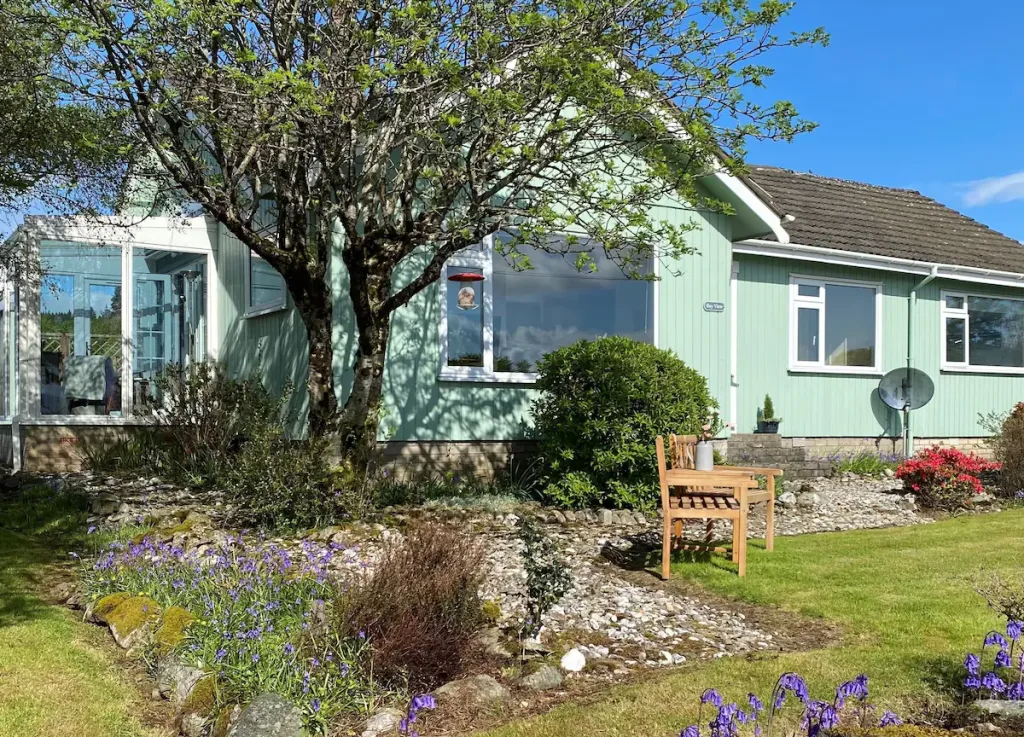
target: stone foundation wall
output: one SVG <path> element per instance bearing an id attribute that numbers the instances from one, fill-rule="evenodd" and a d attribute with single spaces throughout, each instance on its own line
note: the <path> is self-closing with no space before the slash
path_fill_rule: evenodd
<path id="1" fill-rule="evenodd" d="M 453 442 L 411 441 L 392 441 L 380 444 L 382 452 L 380 464 L 391 469 L 399 478 L 412 479 L 447 473 L 455 473 L 478 478 L 490 479 L 502 473 L 528 473 L 537 456 L 537 445 L 534 441 L 517 440 L 513 441 L 475 441 Z"/>
<path id="2" fill-rule="evenodd" d="M 81 471 L 86 457 L 85 451 L 88 446 L 97 448 L 123 440 L 135 428 L 128 426 L 95 426 L 21 425 L 23 469 L 31 473 L 61 473 Z"/>
<path id="3" fill-rule="evenodd" d="M 788 437 L 766 434 L 734 434 L 729 438 L 727 455 L 730 462 L 737 465 L 751 465 L 783 468 L 789 478 L 805 478 L 831 475 L 831 465 L 827 458 L 836 454 L 866 452 L 904 456 L 903 438 L 827 437 Z M 953 438 L 927 438 L 917 437 L 913 445 L 917 451 L 933 445 L 954 447 L 986 457 L 991 457 L 992 452 L 985 437 Z"/>

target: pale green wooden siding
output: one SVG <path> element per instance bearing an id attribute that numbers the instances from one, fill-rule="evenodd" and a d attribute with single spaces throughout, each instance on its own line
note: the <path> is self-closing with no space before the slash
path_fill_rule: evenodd
<path id="1" fill-rule="evenodd" d="M 711 392 L 718 401 L 723 417 L 729 417 L 730 349 L 730 316 L 729 293 L 731 262 L 730 217 L 721 214 L 707 213 L 699 217 L 701 228 L 690 233 L 691 242 L 697 252 L 661 266 L 659 289 L 659 346 L 672 350 L 690 366 L 707 378 Z M 671 212 L 681 223 L 695 218 L 693 211 L 676 210 Z M 725 305 L 724 312 L 708 312 L 703 309 L 706 302 L 719 302 Z"/>
<path id="2" fill-rule="evenodd" d="M 439 284 L 433 284 L 395 314 L 385 377 L 385 413 L 381 427 L 381 438 L 400 440 L 502 440 L 523 437 L 529 426 L 533 390 L 523 385 L 440 381 Z M 724 406 L 728 384 L 728 315 L 704 313 L 701 307 L 704 301 L 727 301 L 730 251 L 727 216 L 704 214 L 664 205 L 655 209 L 654 217 L 679 224 L 692 221 L 700 227 L 689 235 L 698 252 L 670 265 L 677 275 L 662 267 L 658 311 L 662 346 L 675 350 L 682 358 L 712 379 L 712 388 Z M 333 262 L 335 309 L 335 377 L 342 402 L 351 383 L 351 366 L 354 353 L 354 324 L 347 288 L 347 278 L 339 256 Z M 398 276 L 399 284 L 408 274 Z"/>
<path id="3" fill-rule="evenodd" d="M 245 292 L 246 272 L 249 263 L 248 248 L 219 225 L 218 249 L 215 255 L 218 275 L 217 285 L 219 301 L 218 334 L 221 348 L 219 357 L 233 376 L 251 376 L 259 368 L 266 385 L 272 392 L 280 393 L 289 381 L 295 388 L 288 410 L 293 419 L 290 429 L 295 434 L 300 434 L 305 425 L 308 397 L 305 384 L 308 366 L 308 345 L 304 326 L 289 297 L 286 309 L 254 317 L 244 317 L 247 296 Z"/>
<path id="4" fill-rule="evenodd" d="M 921 280 L 921 276 L 760 257 L 736 256 L 739 267 L 738 300 L 738 432 L 751 432 L 756 422 L 756 412 L 766 393 L 771 393 L 777 414 L 784 419 L 779 431 L 784 435 L 798 437 L 877 437 L 901 434 L 901 418 L 879 401 L 876 390 L 880 376 L 809 374 L 788 371 L 789 319 L 788 287 L 791 274 L 859 280 L 883 284 L 882 371 L 906 365 L 907 299 L 912 287 Z M 1024 377 L 941 372 L 940 290 L 955 289 L 976 294 L 1024 297 L 1024 291 L 936 280 L 919 290 L 914 323 L 914 366 L 927 372 L 936 383 L 935 397 L 929 405 L 914 413 L 914 433 L 919 437 L 964 437 L 985 435 L 977 420 L 980 412 L 1005 411 L 1024 396 Z"/>

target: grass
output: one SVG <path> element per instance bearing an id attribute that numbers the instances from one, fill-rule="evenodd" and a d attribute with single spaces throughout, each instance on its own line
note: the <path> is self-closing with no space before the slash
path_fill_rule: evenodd
<path id="1" fill-rule="evenodd" d="M 50 737 L 57 734 L 78 737 L 153 737 L 164 733 L 146 728 L 136 716 L 146 709 L 134 686 L 124 676 L 109 649 L 101 644 L 104 633 L 98 628 L 79 622 L 70 611 L 44 603 L 35 593 L 52 584 L 50 567 L 55 560 L 53 550 L 34 539 L 0 528 L 0 737 Z M 32 509 L 25 498 L 4 504 L 0 512 L 0 522 L 45 537 L 67 539 L 82 515 L 81 502 L 68 494 Z"/>
<path id="2" fill-rule="evenodd" d="M 813 695 L 831 697 L 835 684 L 862 672 L 870 676 L 873 703 L 910 715 L 927 703 L 931 711 L 955 704 L 955 684 L 962 676 L 960 664 L 967 649 L 977 650 L 985 633 L 1002 622 L 972 590 L 972 580 L 980 567 L 1020 575 L 1024 553 L 1019 544 L 1024 511 L 1018 509 L 990 515 L 967 516 L 923 526 L 778 538 L 773 554 L 751 546 L 747 578 L 738 579 L 731 563 L 718 558 L 675 562 L 672 573 L 683 586 L 697 584 L 720 594 L 829 620 L 842 626 L 846 637 L 840 647 L 752 659 L 726 658 L 613 689 L 595 704 L 565 704 L 544 715 L 515 722 L 487 733 L 491 737 L 645 736 L 674 735 L 695 719 L 698 696 L 707 686 L 721 689 L 728 698 L 740 699 L 750 690 L 766 696 L 779 673 L 796 670 L 807 678 Z"/>
<path id="3" fill-rule="evenodd" d="M 832 465 L 833 474 L 849 473 L 854 473 L 860 475 L 878 476 L 887 470 L 895 471 L 899 464 L 903 460 L 902 456 L 895 454 L 880 453 L 868 451 L 844 454 L 838 453 L 828 457 Z"/>

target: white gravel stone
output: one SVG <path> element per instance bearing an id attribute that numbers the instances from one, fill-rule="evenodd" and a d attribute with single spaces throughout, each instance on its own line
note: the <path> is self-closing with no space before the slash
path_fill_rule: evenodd
<path id="1" fill-rule="evenodd" d="M 586 659 L 579 649 L 573 648 L 563 655 L 560 662 L 561 668 L 568 672 L 577 673 L 583 670 L 586 666 Z"/>

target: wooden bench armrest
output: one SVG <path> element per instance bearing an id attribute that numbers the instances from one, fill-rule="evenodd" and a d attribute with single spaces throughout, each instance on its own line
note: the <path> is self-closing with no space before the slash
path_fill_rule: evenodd
<path id="1" fill-rule="evenodd" d="M 715 466 L 715 471 L 722 470 L 731 470 L 758 475 L 771 476 L 779 476 L 783 475 L 782 469 L 772 468 L 746 467 L 730 466 Z"/>
<path id="2" fill-rule="evenodd" d="M 665 471 L 665 483 L 669 486 L 703 486 L 736 487 L 743 486 L 747 487 L 756 486 L 756 481 L 750 473 L 743 471 L 732 471 L 724 472 L 717 469 L 713 471 L 699 471 L 687 469 L 673 469 Z"/>

